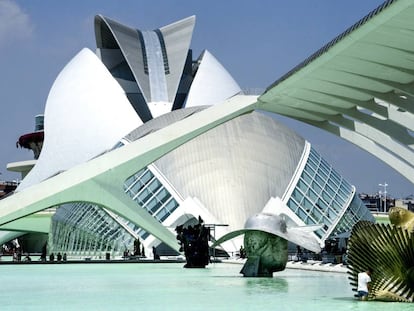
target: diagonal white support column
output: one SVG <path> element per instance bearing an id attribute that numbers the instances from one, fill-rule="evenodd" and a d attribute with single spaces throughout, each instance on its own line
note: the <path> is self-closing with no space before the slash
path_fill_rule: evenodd
<path id="1" fill-rule="evenodd" d="M 0 226 L 31 214 L 38 212 L 47 208 L 69 202 L 80 201 L 86 201 L 95 203 L 117 213 L 153 234 L 176 249 L 177 245 L 174 235 L 170 232 L 143 210 L 132 205 L 132 201 L 124 192 L 122 187 L 125 180 L 137 171 L 151 163 L 165 154 L 206 131 L 242 114 L 252 112 L 256 105 L 257 96 L 236 96 L 219 105 L 213 106 L 149 135 L 121 148 L 114 150 L 99 157 L 39 183 L 0 201 Z"/>

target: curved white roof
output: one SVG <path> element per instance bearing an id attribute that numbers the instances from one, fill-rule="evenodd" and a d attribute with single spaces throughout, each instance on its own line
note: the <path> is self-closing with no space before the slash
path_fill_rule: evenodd
<path id="1" fill-rule="evenodd" d="M 203 54 L 200 64 L 194 79 L 186 101 L 185 107 L 189 107 L 209 105 L 213 105 L 221 102 L 241 92 L 241 90 L 238 84 L 228 72 L 212 54 L 206 50 Z"/>
<path id="2" fill-rule="evenodd" d="M 184 198 L 195 197 L 222 223 L 229 224 L 231 230 L 243 228 L 244 223 L 248 217 L 262 210 L 271 197 L 282 197 L 297 170 L 305 145 L 305 140 L 293 131 L 274 119 L 259 112 L 252 112 L 232 119 L 196 137 L 160 158 L 154 162 L 159 171 Z M 127 141 L 133 141 L 152 132 L 201 112 L 201 107 L 180 109 L 147 122 L 126 137 Z"/>
<path id="3" fill-rule="evenodd" d="M 23 180 L 17 189 L 20 190 L 37 183 L 53 175 L 91 159 L 113 146 L 125 135 L 142 123 L 126 97 L 124 92 L 95 54 L 88 49 L 83 49 L 68 63 L 60 73 L 52 86 L 46 103 L 44 128 L 45 134 L 43 149 L 35 166 L 32 170 Z"/>

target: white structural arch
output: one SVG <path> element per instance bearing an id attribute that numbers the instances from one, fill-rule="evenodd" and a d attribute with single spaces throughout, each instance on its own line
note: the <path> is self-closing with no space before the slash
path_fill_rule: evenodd
<path id="1" fill-rule="evenodd" d="M 227 121 L 244 113 L 252 111 L 256 102 L 256 96 L 236 96 L 221 104 L 212 107 L 141 138 L 134 142 L 65 171 L 38 184 L 34 185 L 0 201 L 0 226 L 51 207 L 74 201 L 85 201 L 104 207 L 133 222 L 159 239 L 174 249 L 179 249 L 175 235 L 144 210 L 135 208 L 136 206 L 125 192 L 122 186 L 125 179 L 167 153 L 195 137 Z"/>
<path id="2" fill-rule="evenodd" d="M 385 1 L 380 7 L 379 7 L 273 84 L 259 99 L 258 106 L 262 109 L 297 119 L 330 132 L 354 144 L 379 158 L 414 183 L 414 54 L 414 2 L 407 0 Z"/>

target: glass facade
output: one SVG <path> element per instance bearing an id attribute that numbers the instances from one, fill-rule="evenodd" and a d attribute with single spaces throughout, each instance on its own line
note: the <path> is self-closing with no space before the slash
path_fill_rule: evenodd
<path id="1" fill-rule="evenodd" d="M 119 220 L 112 217 L 110 213 L 103 208 L 89 203 L 79 202 L 77 203 L 66 204 L 59 207 L 52 219 L 52 228 L 49 237 L 48 249 L 49 253 L 66 253 L 70 256 L 81 257 L 102 257 L 103 253 L 110 252 L 116 255 L 121 254 L 133 244 L 134 238 L 124 227 L 120 225 Z"/>
<path id="2" fill-rule="evenodd" d="M 132 250 L 135 239 L 145 240 L 150 235 L 146 231 L 125 219 L 101 207 L 85 202 L 60 205 L 52 219 L 52 229 L 49 238 L 49 252 L 65 252 L 68 256 L 80 257 L 84 256 L 97 257 L 102 257 L 104 253 L 109 252 L 115 256 L 121 256 L 126 249 Z M 180 205 L 177 201 L 148 167 L 146 167 L 128 178 L 124 184 L 125 193 L 129 195 L 139 208 L 143 208 L 161 223 Z"/>
<path id="3" fill-rule="evenodd" d="M 374 218 L 369 210 L 358 196 L 354 196 L 353 200 L 343 215 L 330 235 L 332 237 L 334 237 L 349 231 L 357 222 L 361 220 L 365 220 L 375 222 Z"/>
<path id="4" fill-rule="evenodd" d="M 126 180 L 124 184 L 124 190 L 137 204 L 160 222 L 162 223 L 179 205 L 177 201 L 148 167 L 146 167 L 133 175 Z M 138 233 L 142 239 L 146 239 L 149 234 L 140 228 L 136 228 Z"/>
<path id="5" fill-rule="evenodd" d="M 354 187 L 345 180 L 311 147 L 307 162 L 295 187 L 286 205 L 307 225 L 323 224 L 323 227 L 315 232 L 319 239 L 324 240 L 328 238 L 327 234 L 330 236 L 346 232 L 358 221 L 362 219 L 373 221 L 374 219 L 362 202 L 355 194 Z M 344 214 L 337 225 L 337 221 Z M 333 231 L 331 226 L 336 226 Z"/>

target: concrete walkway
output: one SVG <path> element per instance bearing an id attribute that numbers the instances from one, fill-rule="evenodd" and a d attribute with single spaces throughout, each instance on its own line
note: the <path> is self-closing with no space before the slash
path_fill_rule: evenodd
<path id="1" fill-rule="evenodd" d="M 325 264 L 320 261 L 314 261 L 310 260 L 306 263 L 302 262 L 288 261 L 285 269 L 295 269 L 304 270 L 317 271 L 328 272 L 347 273 L 348 269 L 346 265 L 340 264 L 335 264 L 327 263 Z M 222 261 L 223 263 L 234 264 L 238 264 L 242 265 L 245 263 L 245 259 L 228 259 Z"/>

